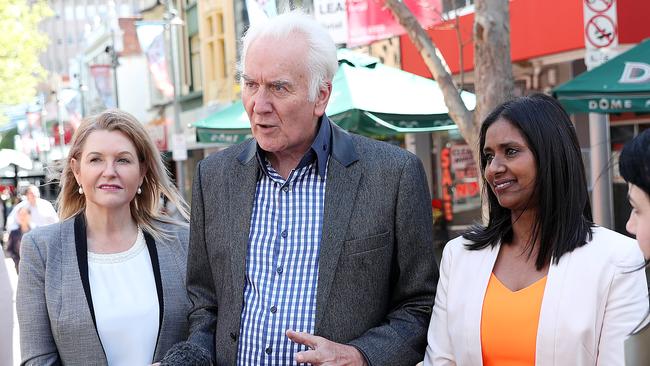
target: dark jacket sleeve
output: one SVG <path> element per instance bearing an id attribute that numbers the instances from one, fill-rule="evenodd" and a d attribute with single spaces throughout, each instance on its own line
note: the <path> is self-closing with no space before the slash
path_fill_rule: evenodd
<path id="1" fill-rule="evenodd" d="M 438 270 L 434 255 L 432 213 L 428 188 L 424 170 L 420 161 L 413 155 L 409 154 L 401 173 L 395 207 L 395 254 L 393 260 L 394 281 L 391 293 L 391 308 L 382 324 L 365 332 L 362 336 L 348 343 L 361 351 L 371 366 L 386 365 L 396 366 L 401 365 L 413 365 L 423 360 L 426 344 L 427 331 L 430 320 L 438 277 Z"/>
<path id="2" fill-rule="evenodd" d="M 190 330 L 189 342 L 201 347 L 209 352 L 213 359 L 215 350 L 215 328 L 217 320 L 217 302 L 210 263 L 206 248 L 204 216 L 204 204 L 201 169 L 202 166 L 200 162 L 197 166 L 193 185 L 190 230 L 190 237 L 187 270 L 187 285 L 188 295 L 192 306 L 189 314 Z"/>

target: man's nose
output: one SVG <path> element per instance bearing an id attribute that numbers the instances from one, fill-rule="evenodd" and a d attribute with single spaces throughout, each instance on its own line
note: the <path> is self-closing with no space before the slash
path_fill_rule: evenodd
<path id="1" fill-rule="evenodd" d="M 253 110 L 254 113 L 259 114 L 268 113 L 272 111 L 272 105 L 270 96 L 268 91 L 264 88 L 260 88 L 254 97 L 254 101 Z"/>

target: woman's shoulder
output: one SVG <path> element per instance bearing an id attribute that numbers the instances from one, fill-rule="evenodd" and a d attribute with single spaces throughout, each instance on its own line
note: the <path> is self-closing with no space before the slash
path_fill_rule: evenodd
<path id="1" fill-rule="evenodd" d="M 43 226 L 33 228 L 22 235 L 21 246 L 21 251 L 25 251 L 36 250 L 41 253 L 41 256 L 46 257 L 62 252 L 64 244 L 68 243 L 74 246 L 74 218 L 68 218 L 66 220 Z"/>
<path id="2" fill-rule="evenodd" d="M 35 227 L 28 231 L 24 236 L 33 240 L 36 241 L 55 242 L 60 240 L 62 234 L 67 232 L 74 236 L 74 218 L 68 218 L 68 219 L 55 223 L 42 226 Z"/>
<path id="3" fill-rule="evenodd" d="M 465 258 L 482 257 L 491 251 L 494 247 L 489 246 L 485 248 L 476 250 L 471 250 L 467 247 L 474 242 L 465 238 L 461 235 L 449 241 L 445 246 L 443 252 L 443 258 L 451 259 L 452 258 Z"/>
<path id="4" fill-rule="evenodd" d="M 592 238 L 587 245 L 583 246 L 584 250 L 578 250 L 577 253 L 583 253 L 592 257 L 600 257 L 616 264 L 626 264 L 637 265 L 643 261 L 643 255 L 638 244 L 634 239 L 604 227 L 597 226 L 592 229 L 593 234 Z"/>

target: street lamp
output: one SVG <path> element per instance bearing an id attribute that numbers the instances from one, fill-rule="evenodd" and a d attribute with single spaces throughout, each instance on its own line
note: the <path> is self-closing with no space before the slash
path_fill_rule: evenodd
<path id="1" fill-rule="evenodd" d="M 178 54 L 178 41 L 177 26 L 184 26 L 184 22 L 178 15 L 178 13 L 173 4 L 173 0 L 167 0 L 167 10 L 164 17 L 166 21 L 165 28 L 170 30 L 169 38 L 171 55 L 170 60 L 171 71 L 173 76 L 174 91 L 173 102 L 174 124 L 174 130 L 172 138 L 172 158 L 175 162 L 176 169 L 176 179 L 177 187 L 182 196 L 185 197 L 185 179 L 184 162 L 187 158 L 187 152 L 184 135 L 180 119 L 180 107 L 179 103 L 180 87 L 180 76 Z"/>

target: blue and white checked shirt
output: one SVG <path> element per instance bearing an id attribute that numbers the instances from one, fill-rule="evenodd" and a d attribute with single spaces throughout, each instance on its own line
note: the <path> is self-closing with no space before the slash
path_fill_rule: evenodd
<path id="1" fill-rule="evenodd" d="M 319 253 L 321 240 L 327 165 L 331 149 L 330 143 L 331 131 L 329 121 L 323 120 L 311 148 L 285 181 L 266 160 L 259 146 L 257 157 L 263 173 L 258 181 L 252 214 L 247 255 L 243 310 L 240 326 L 240 339 L 237 360 L 239 366 L 261 365 L 282 366 L 295 364 L 294 353 L 306 350 L 306 346 L 293 343 L 284 335 L 287 329 L 313 333 L 315 326 Z"/>

